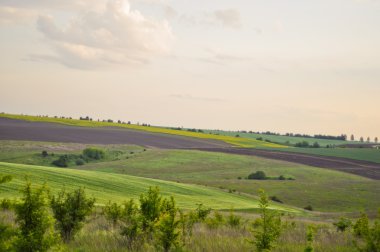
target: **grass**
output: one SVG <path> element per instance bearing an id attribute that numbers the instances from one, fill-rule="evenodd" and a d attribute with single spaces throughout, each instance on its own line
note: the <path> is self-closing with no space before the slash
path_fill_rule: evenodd
<path id="1" fill-rule="evenodd" d="M 150 126 L 144 126 L 133 124 L 124 124 L 104 122 L 69 119 L 47 117 L 43 117 L 22 115 L 4 114 L 0 114 L 0 117 L 21 120 L 39 122 L 59 123 L 65 125 L 87 127 L 118 127 L 137 130 L 141 130 L 153 133 L 169 134 L 204 139 L 219 140 L 233 145 L 238 147 L 255 148 L 259 147 L 272 148 L 286 148 L 286 146 L 281 145 L 272 143 L 268 143 L 264 141 L 259 141 L 254 139 L 238 137 L 209 134 L 196 132 L 192 132 L 183 130 L 177 130 L 160 127 Z"/>
<path id="2" fill-rule="evenodd" d="M 257 208 L 258 204 L 256 199 L 247 196 L 229 193 L 216 189 L 202 186 L 185 184 L 160 180 L 117 174 L 78 170 L 63 168 L 57 168 L 27 165 L 0 162 L 0 174 L 7 175 L 11 175 L 13 178 L 11 182 L 0 186 L 0 198 L 20 196 L 19 190 L 25 183 L 25 177 L 32 181 L 34 185 L 47 183 L 52 193 L 56 193 L 63 187 L 69 190 L 80 187 L 85 187 L 88 194 L 97 199 L 99 203 L 104 204 L 110 200 L 120 202 L 133 198 L 137 198 L 151 186 L 158 186 L 164 196 L 174 196 L 180 207 L 187 209 L 195 208 L 197 204 L 202 203 L 214 209 L 227 209 L 231 208 L 248 210 Z M 287 206 L 273 205 L 275 209 L 297 213 L 302 213 L 298 210 Z"/>
<path id="3" fill-rule="evenodd" d="M 305 141 L 310 142 L 308 143 L 312 144 L 317 141 L 320 145 L 324 147 L 328 145 L 338 145 L 350 143 L 359 143 L 357 142 L 339 140 L 321 139 L 313 138 L 299 137 L 295 137 L 279 135 L 269 135 L 265 134 L 247 133 L 233 131 L 213 130 L 205 130 L 206 133 L 219 134 L 219 135 L 230 136 L 235 136 L 238 134 L 240 137 L 254 139 L 261 138 L 265 141 L 266 140 L 268 140 L 272 142 L 277 143 L 289 145 L 293 145 L 300 142 Z"/>
<path id="4" fill-rule="evenodd" d="M 286 204 L 301 207 L 312 205 L 316 211 L 327 211 L 332 212 L 347 211 L 356 212 L 362 210 L 375 210 L 380 207 L 380 201 L 378 197 L 380 193 L 380 181 L 370 179 L 346 173 L 320 168 L 310 167 L 287 162 L 265 159 L 257 157 L 195 151 L 163 150 L 150 150 L 146 152 L 138 154 L 128 159 L 102 163 L 88 164 L 79 168 L 84 169 L 113 173 L 129 174 L 139 176 L 180 182 L 185 183 L 205 185 L 223 189 L 227 191 L 235 191 L 256 195 L 259 188 L 263 188 L 271 196 L 276 196 Z M 261 169 L 270 177 L 282 176 L 295 178 L 295 180 L 267 180 L 263 181 L 243 179 L 250 174 Z"/>
<path id="5" fill-rule="evenodd" d="M 380 192 L 380 181 L 369 179 L 354 175 L 321 168 L 310 167 L 292 163 L 249 156 L 194 151 L 149 149 L 145 151 L 141 147 L 125 145 L 94 145 L 106 151 L 106 158 L 100 162 L 89 163 L 83 166 L 75 166 L 71 168 L 90 170 L 101 172 L 124 174 L 183 183 L 202 185 L 222 189 L 227 192 L 231 190 L 252 195 L 256 195 L 259 188 L 265 189 L 270 196 L 276 196 L 286 204 L 302 208 L 310 204 L 317 211 L 340 212 L 338 211 L 355 212 L 366 209 L 373 211 L 380 207 L 380 201 L 377 196 Z M 55 153 L 54 159 L 60 154 L 77 154 L 90 145 L 61 143 L 15 141 L 0 141 L 0 161 L 25 164 L 52 166 L 50 156 L 44 159 L 41 155 L 41 150 L 46 150 L 50 153 Z M 261 181 L 243 179 L 250 174 L 261 169 L 270 177 L 277 177 L 281 175 L 295 178 L 295 180 L 269 180 Z M 239 180 L 238 177 L 244 178 Z"/>

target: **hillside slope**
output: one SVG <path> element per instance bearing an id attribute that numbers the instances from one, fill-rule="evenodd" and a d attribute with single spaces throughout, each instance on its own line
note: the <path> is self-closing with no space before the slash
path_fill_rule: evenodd
<path id="1" fill-rule="evenodd" d="M 99 203 L 105 203 L 109 200 L 120 202 L 132 198 L 137 199 L 141 193 L 145 193 L 150 186 L 158 186 L 164 196 L 174 196 L 180 207 L 188 209 L 196 207 L 196 204 L 202 203 L 214 209 L 229 209 L 232 207 L 236 209 L 248 210 L 257 208 L 258 204 L 256 199 L 249 197 L 225 192 L 220 190 L 208 188 L 203 186 L 191 185 L 125 175 L 100 172 L 36 166 L 16 164 L 0 162 L 0 174 L 12 175 L 13 179 L 11 182 L 0 186 L 0 198 L 20 196 L 19 189 L 24 185 L 26 175 L 33 184 L 42 184 L 46 182 L 52 192 L 55 193 L 65 186 L 68 190 L 80 187 L 85 187 L 88 194 L 96 198 Z M 277 209 L 297 213 L 302 212 L 294 208 L 273 204 L 273 207 Z"/>

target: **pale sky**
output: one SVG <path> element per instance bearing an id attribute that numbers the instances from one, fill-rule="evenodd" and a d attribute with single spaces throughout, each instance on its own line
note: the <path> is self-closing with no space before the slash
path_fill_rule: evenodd
<path id="1" fill-rule="evenodd" d="M 68 116 L 78 117 L 88 115 L 94 118 L 108 118 L 150 123 L 156 125 L 218 129 L 287 132 L 317 134 L 353 134 L 357 137 L 380 136 L 380 0 L 175 0 L 97 0 L 0 0 L 0 112 Z"/>

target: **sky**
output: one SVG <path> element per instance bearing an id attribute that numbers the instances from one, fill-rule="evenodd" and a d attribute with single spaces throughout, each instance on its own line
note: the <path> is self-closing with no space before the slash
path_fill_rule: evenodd
<path id="1" fill-rule="evenodd" d="M 353 134 L 357 137 L 380 137 L 380 0 L 172 0 L 5 0 L 0 0 L 0 112 L 23 114 L 79 117 L 88 115 L 94 118 L 121 120 L 165 126 L 214 129 L 286 132 L 313 134 Z"/>

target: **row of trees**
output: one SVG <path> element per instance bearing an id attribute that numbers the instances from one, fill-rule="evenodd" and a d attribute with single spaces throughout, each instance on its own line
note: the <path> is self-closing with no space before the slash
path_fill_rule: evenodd
<path id="1" fill-rule="evenodd" d="M 353 135 L 351 135 L 350 139 L 351 141 L 355 141 L 355 136 Z M 378 142 L 378 137 L 376 137 L 372 140 L 377 144 Z M 361 138 L 360 136 L 359 141 L 363 143 L 364 142 L 364 138 L 362 136 Z M 369 143 L 371 142 L 371 138 L 369 137 L 367 137 L 366 142 Z"/>

